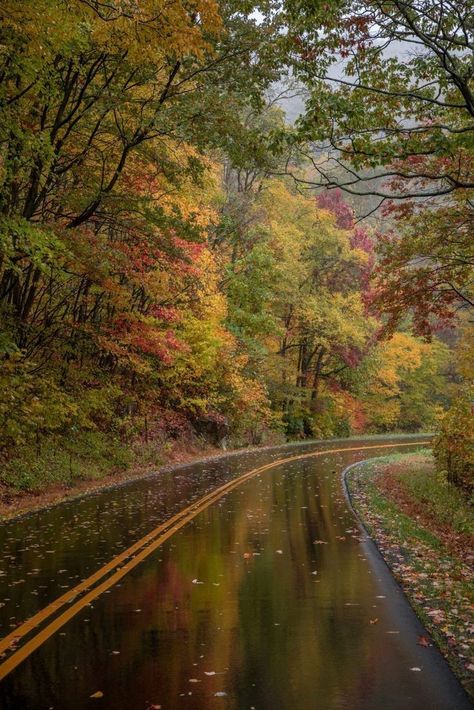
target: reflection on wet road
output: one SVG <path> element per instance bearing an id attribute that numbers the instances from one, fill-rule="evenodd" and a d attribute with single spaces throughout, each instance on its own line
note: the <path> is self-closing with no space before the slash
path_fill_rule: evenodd
<path id="1" fill-rule="evenodd" d="M 118 583 L 83 610 L 4 679 L 0 691 L 0 706 L 11 709 L 165 708 L 322 708 L 415 708 L 421 704 L 440 709 L 471 707 L 435 649 L 420 648 L 416 642 L 420 630 L 399 592 L 363 537 L 344 497 L 340 481 L 341 470 L 355 460 L 378 454 L 362 450 L 285 463 L 242 484 L 186 525 Z M 316 449 L 314 445 L 243 454 L 192 466 L 51 509 L 0 527 L 1 559 L 0 616 L 2 636 L 190 502 L 243 472 L 274 460 Z M 338 446 L 355 446 L 360 442 L 340 442 Z M 336 448 L 333 441 L 323 447 Z"/>

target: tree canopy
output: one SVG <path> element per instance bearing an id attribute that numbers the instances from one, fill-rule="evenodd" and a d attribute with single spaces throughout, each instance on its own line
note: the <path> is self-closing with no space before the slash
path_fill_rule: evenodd
<path id="1" fill-rule="evenodd" d="M 306 437 L 433 427 L 460 382 L 472 379 L 450 354 L 455 339 L 446 331 L 462 317 L 466 333 L 474 300 L 472 238 L 472 50 L 471 3 L 379 2 L 324 2 L 162 1 L 6 0 L 0 9 L 0 359 L 0 454 L 5 465 L 4 480 L 21 486 L 17 463 L 33 453 L 40 472 L 52 467 L 47 451 L 66 452 L 67 467 L 81 475 L 73 460 L 90 457 L 113 440 L 116 464 L 123 465 L 122 451 L 156 443 L 155 457 L 178 438 L 242 444 Z M 274 89 L 296 80 L 307 92 L 305 112 L 290 126 Z M 373 194 L 384 207 L 375 220 L 358 221 L 356 194 Z"/>

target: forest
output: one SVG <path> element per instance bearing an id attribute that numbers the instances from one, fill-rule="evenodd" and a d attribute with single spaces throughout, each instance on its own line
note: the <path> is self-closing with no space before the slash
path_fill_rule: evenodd
<path id="1" fill-rule="evenodd" d="M 227 448 L 385 432 L 438 432 L 434 449 L 439 468 L 466 493 L 474 486 L 474 241 L 474 113 L 472 5 L 468 2 L 345 0 L 324 1 L 170 0 L 3 0 L 0 10 L 0 488 L 36 490 L 57 482 L 98 478 L 117 470 L 162 463 L 173 449 L 211 446 Z M 286 108 L 298 104 L 296 119 Z"/>

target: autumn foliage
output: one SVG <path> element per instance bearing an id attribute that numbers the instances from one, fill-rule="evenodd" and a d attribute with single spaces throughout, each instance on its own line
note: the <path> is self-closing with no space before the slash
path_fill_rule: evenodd
<path id="1" fill-rule="evenodd" d="M 314 167 L 293 155 L 295 136 L 281 110 L 266 98 L 284 71 L 288 37 L 281 29 L 289 19 L 271 9 L 258 20 L 240 3 L 131 1 L 103 3 L 74 0 L 67 4 L 46 0 L 6 1 L 1 7 L 2 49 L 0 56 L 0 454 L 7 467 L 4 481 L 15 486 L 20 479 L 9 464 L 30 457 L 46 470 L 48 451 L 65 455 L 73 475 L 75 460 L 112 447 L 123 464 L 121 453 L 154 444 L 152 463 L 177 439 L 235 445 L 298 438 L 431 427 L 448 400 L 440 371 L 448 359 L 446 345 L 421 341 L 419 334 L 433 314 L 442 324 L 450 320 L 455 302 L 453 289 L 419 310 L 419 293 L 430 284 L 460 283 L 467 267 L 462 260 L 440 274 L 431 261 L 412 271 L 413 254 L 422 254 L 421 242 L 387 238 L 383 256 L 378 255 L 379 234 L 373 227 L 356 222 L 353 208 L 337 189 L 304 196 L 287 174 L 289 165 L 304 180 Z M 440 228 L 449 237 L 448 214 L 437 213 L 437 223 L 412 211 L 405 226 L 438 244 L 437 263 L 444 263 L 446 249 L 436 241 Z M 403 293 L 396 313 L 387 307 L 393 293 Z M 456 211 L 459 234 L 464 234 L 464 205 Z M 400 314 L 413 310 L 418 334 Z"/>

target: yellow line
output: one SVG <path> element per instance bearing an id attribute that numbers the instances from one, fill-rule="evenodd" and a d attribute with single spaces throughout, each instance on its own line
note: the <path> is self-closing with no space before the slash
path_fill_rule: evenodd
<path id="1" fill-rule="evenodd" d="M 177 531 L 189 522 L 196 516 L 230 491 L 252 477 L 267 470 L 288 462 L 330 454 L 371 449 L 393 448 L 426 444 L 431 443 L 426 441 L 415 441 L 406 443 L 388 444 L 381 444 L 358 447 L 349 447 L 334 449 L 327 449 L 276 460 L 252 470 L 221 486 L 184 509 L 153 530 L 79 584 L 41 610 L 0 641 L 0 653 L 5 652 L 63 606 L 70 602 L 82 592 L 88 592 L 41 630 L 32 638 L 0 664 L 0 681 L 7 675 L 82 609 L 125 576 L 128 572 L 139 564 Z M 92 589 L 87 591 L 93 585 L 115 569 L 113 574 Z"/>

